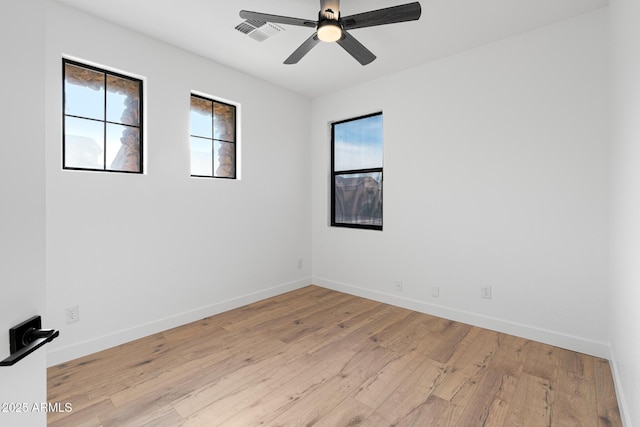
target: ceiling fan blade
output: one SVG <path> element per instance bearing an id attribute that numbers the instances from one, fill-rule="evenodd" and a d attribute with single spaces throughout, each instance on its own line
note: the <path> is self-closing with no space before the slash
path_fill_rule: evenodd
<path id="1" fill-rule="evenodd" d="M 341 19 L 343 26 L 347 30 L 403 22 L 418 20 L 421 15 L 421 7 L 419 2 L 412 3 L 385 8 L 362 13 L 348 16 Z"/>
<path id="2" fill-rule="evenodd" d="M 362 65 L 366 65 L 370 63 L 377 58 L 376 56 L 357 40 L 347 32 L 343 30 L 343 37 L 336 42 L 342 47 Z"/>
<path id="3" fill-rule="evenodd" d="M 241 10 L 239 14 L 241 18 L 246 19 L 274 23 L 299 26 L 315 28 L 317 25 L 317 21 L 303 19 L 276 15 L 274 15 L 251 11 Z"/>
<path id="4" fill-rule="evenodd" d="M 295 64 L 299 62 L 308 52 L 320 42 L 316 32 L 310 37 L 291 54 L 284 62 L 284 64 Z"/>

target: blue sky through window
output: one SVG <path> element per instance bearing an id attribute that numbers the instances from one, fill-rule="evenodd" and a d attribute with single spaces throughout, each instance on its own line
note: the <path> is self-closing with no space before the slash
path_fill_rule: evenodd
<path id="1" fill-rule="evenodd" d="M 383 147 L 382 114 L 371 116 L 351 121 L 340 123 L 334 125 L 335 171 L 340 171 L 381 167 L 383 166 Z"/>
<path id="2" fill-rule="evenodd" d="M 65 125 L 66 138 L 87 138 L 86 144 L 92 142 L 101 150 L 94 155 L 101 164 L 105 147 L 107 151 L 106 161 L 107 166 L 111 165 L 121 147 L 120 139 L 125 128 L 125 126 L 111 125 L 107 132 L 107 140 L 104 139 L 104 123 L 80 118 L 67 117 Z M 104 120 L 104 87 L 98 90 L 75 84 L 65 83 L 65 114 L 77 115 L 98 120 Z M 126 95 L 117 93 L 109 93 L 108 102 L 112 109 L 116 109 L 118 115 L 125 109 Z"/>

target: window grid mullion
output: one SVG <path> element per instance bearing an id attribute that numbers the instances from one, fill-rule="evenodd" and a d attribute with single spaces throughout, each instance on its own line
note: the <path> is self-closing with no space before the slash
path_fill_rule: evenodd
<path id="1" fill-rule="evenodd" d="M 369 173 L 380 172 L 384 171 L 382 167 L 377 167 L 375 168 L 358 169 L 348 170 L 342 170 L 334 171 L 334 174 L 350 174 Z"/>
<path id="2" fill-rule="evenodd" d="M 140 126 L 120 122 L 116 122 L 107 120 L 103 120 L 89 117 L 82 116 L 71 114 L 64 114 L 65 117 L 77 118 L 80 119 L 97 122 L 117 125 L 136 129 L 140 129 Z M 200 137 L 196 135 L 192 135 L 190 136 L 198 137 Z"/>
<path id="3" fill-rule="evenodd" d="M 63 75 L 62 84 L 62 98 L 63 104 L 62 127 L 63 144 L 62 155 L 62 167 L 66 166 L 66 128 L 67 130 L 66 123 L 66 101 L 67 103 L 66 94 L 66 77 L 67 79 L 66 64 L 64 60 L 62 62 L 62 77 Z"/>
<path id="4" fill-rule="evenodd" d="M 211 160 L 212 176 L 216 178 L 215 163 L 215 143 L 217 140 L 215 137 L 216 118 L 215 113 L 215 108 L 216 102 L 212 100 L 211 107 L 211 115 L 212 119 L 211 121 L 212 125 L 211 134 L 212 135 L 211 140 Z"/>
<path id="5" fill-rule="evenodd" d="M 103 169 L 108 171 L 106 162 L 107 160 L 107 121 L 106 123 L 107 115 L 107 75 L 108 74 L 104 73 L 104 97 L 103 101 L 104 105 L 103 118 Z"/>

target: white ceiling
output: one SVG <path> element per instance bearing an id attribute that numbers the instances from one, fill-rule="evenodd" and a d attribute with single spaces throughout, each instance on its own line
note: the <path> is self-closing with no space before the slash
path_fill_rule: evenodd
<path id="1" fill-rule="evenodd" d="M 313 29 L 282 25 L 285 30 L 260 43 L 233 28 L 244 20 L 237 15 L 241 9 L 300 18 L 316 20 L 320 4 L 318 0 L 236 0 L 232 1 L 212 0 L 57 0 L 63 3 L 213 60 L 217 62 L 308 96 L 314 96 L 340 89 L 447 56 L 596 9 L 607 5 L 609 0 L 420 0 L 423 16 L 417 21 L 354 30 L 349 32 L 377 56 L 375 62 L 363 67 L 335 43 L 320 43 L 296 65 L 284 65 L 283 61 L 305 40 L 313 33 Z M 413 0 L 341 0 L 341 16 L 407 3 Z"/>

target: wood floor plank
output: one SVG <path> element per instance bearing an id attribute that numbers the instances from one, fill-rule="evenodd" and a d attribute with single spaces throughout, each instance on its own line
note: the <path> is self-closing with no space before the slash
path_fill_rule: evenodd
<path id="1" fill-rule="evenodd" d="M 374 336 L 376 332 L 382 330 L 391 323 L 399 321 L 407 315 L 407 311 L 393 306 L 383 304 L 379 304 L 353 317 L 339 319 L 335 326 L 327 329 L 323 329 L 304 339 L 297 342 L 306 348 L 309 353 L 329 354 L 337 348 L 349 347 L 357 343 L 361 344 L 369 340 L 368 345 L 373 347 L 377 346 Z"/>
<path id="2" fill-rule="evenodd" d="M 353 299 L 342 301 L 338 303 L 314 312 L 303 315 L 297 315 L 286 327 L 275 331 L 283 342 L 288 343 L 296 341 L 332 325 L 346 320 L 358 314 L 364 309 L 370 307 L 370 304 L 363 303 L 363 299 L 354 298 Z M 328 319 L 335 319 L 327 324 Z"/>
<path id="3" fill-rule="evenodd" d="M 103 426 L 142 427 L 173 427 L 182 424 L 182 419 L 170 405 L 158 405 L 151 403 L 141 407 L 134 407 L 130 405 L 119 407 L 102 416 L 101 421 Z"/>
<path id="4" fill-rule="evenodd" d="M 509 412 L 506 418 L 505 426 L 543 427 L 551 426 L 552 417 L 555 395 L 554 386 L 550 380 L 523 373 L 520 378 L 511 402 L 509 406 Z"/>
<path id="5" fill-rule="evenodd" d="M 289 374 L 282 375 L 278 372 L 274 372 L 273 388 L 266 394 L 255 400 L 251 400 L 249 405 L 237 414 L 220 424 L 228 427 L 241 426 L 259 426 L 267 424 L 285 412 L 304 396 L 323 384 L 338 373 L 341 367 L 354 357 L 355 352 L 346 350 L 337 350 L 331 360 L 320 358 L 314 355 L 303 356 L 299 359 L 291 362 L 282 368 L 288 373 L 293 370 L 294 375 L 291 379 Z"/>
<path id="6" fill-rule="evenodd" d="M 473 334 L 477 333 L 477 330 L 468 325 L 451 321 L 439 321 L 434 326 L 434 332 L 438 335 L 437 345 L 430 349 L 429 357 L 438 362 L 445 363 L 451 358 L 456 351 L 460 351 L 460 347 L 464 347 L 470 339 L 465 340 L 466 335 L 470 333 Z"/>
<path id="7" fill-rule="evenodd" d="M 358 353 L 344 364 L 337 374 L 333 376 L 327 381 L 304 395 L 278 417 L 266 425 L 268 426 L 313 425 L 326 416 L 341 403 L 346 396 L 351 396 L 366 381 L 397 357 L 393 352 L 378 346 L 371 351 L 367 350 Z"/>
<path id="8" fill-rule="evenodd" d="M 314 427 L 334 427 L 338 426 L 351 427 L 361 426 L 364 421 L 373 413 L 373 409 L 352 398 L 351 396 L 347 396 L 341 403 L 330 412 L 318 420 L 314 425 Z"/>
<path id="9" fill-rule="evenodd" d="M 599 421 L 599 426 L 604 427 L 622 425 L 618 406 L 613 378 L 608 360 L 598 358 L 594 362 L 594 378 L 596 390 L 597 409 Z"/>
<path id="10" fill-rule="evenodd" d="M 295 340 L 286 344 L 286 351 L 282 355 L 285 359 L 290 360 L 296 358 L 302 354 L 316 354 L 320 357 L 338 351 L 351 349 L 353 344 L 358 341 L 349 338 L 352 332 L 371 321 L 377 310 L 376 308 L 368 308 L 361 313 L 355 314 L 355 317 L 340 317 L 336 319 L 328 320 L 325 326 L 311 333 L 300 336 Z M 373 348 L 376 343 L 371 343 L 370 347 Z M 360 351 L 359 347 L 352 352 Z"/>
<path id="11" fill-rule="evenodd" d="M 525 339 L 501 333 L 496 335 L 496 351 L 491 359 L 490 364 L 493 368 L 498 369 L 512 375 L 519 376 L 523 369 L 524 363 L 527 359 L 530 346 L 530 341 Z"/>
<path id="12" fill-rule="evenodd" d="M 559 425 L 598 426 L 598 421 L 595 384 L 593 365 L 593 358 L 582 354 L 560 349 L 559 354 L 559 367 L 557 379 L 556 395 L 552 417 L 552 424 Z"/>
<path id="13" fill-rule="evenodd" d="M 98 427 L 103 425 L 99 415 L 111 413 L 115 408 L 111 401 L 107 398 L 89 405 L 81 407 L 76 407 L 75 402 L 78 401 L 74 398 L 70 398 L 74 402 L 72 412 L 67 414 L 52 412 L 47 414 L 47 425 L 51 427 L 66 427 L 70 426 L 79 427 Z"/>
<path id="14" fill-rule="evenodd" d="M 523 368 L 523 372 L 533 376 L 555 382 L 557 377 L 559 361 L 558 357 L 559 349 L 549 345 L 541 343 L 532 343 L 529 349 Z"/>
<path id="15" fill-rule="evenodd" d="M 375 409 L 379 413 L 390 423 L 411 422 L 416 417 L 418 412 L 428 401 L 434 390 L 442 380 L 445 374 L 444 366 L 436 361 L 427 359 L 422 362 L 392 394 L 379 406 Z"/>
<path id="16" fill-rule="evenodd" d="M 475 387 L 477 383 L 488 369 L 488 365 L 496 349 L 496 345 L 495 341 L 497 333 L 486 330 L 477 330 L 472 333 L 474 338 L 468 345 L 459 347 L 464 350 L 459 352 L 455 352 L 446 364 L 445 375 L 434 391 L 435 395 L 444 399 L 452 402 L 456 400 L 458 404 L 464 394 L 468 394 L 468 389 Z"/>
<path id="17" fill-rule="evenodd" d="M 457 425 L 466 426 L 471 426 L 475 425 L 484 426 L 488 425 L 488 419 L 495 425 L 498 425 L 499 414 L 493 415 L 504 408 L 504 400 L 505 394 L 502 392 L 505 387 L 515 391 L 514 384 L 514 378 L 500 371 L 493 369 L 487 369 L 480 377 L 473 393 L 473 398 L 466 400 L 463 405 L 458 401 L 453 401 L 463 408 L 461 416 L 456 421 Z"/>
<path id="18" fill-rule="evenodd" d="M 333 293 L 322 290 L 318 290 L 310 294 L 311 298 L 303 298 L 299 297 L 295 294 L 289 294 L 293 299 L 282 298 L 281 296 L 276 297 L 241 308 L 233 311 L 229 316 L 225 316 L 225 321 L 221 324 L 225 329 L 234 330 L 245 329 L 254 326 L 258 326 L 266 322 L 270 322 L 284 315 L 289 316 L 299 313 L 306 313 L 313 312 L 344 301 L 340 296 Z"/>
<path id="19" fill-rule="evenodd" d="M 423 404 L 417 407 L 414 412 L 396 422 L 394 427 L 438 427 L 461 426 L 456 420 L 460 410 L 455 404 L 446 401 L 434 395 L 430 395 Z"/>
<path id="20" fill-rule="evenodd" d="M 488 427 L 493 426 L 508 426 L 506 420 L 509 415 L 509 411 L 513 397 L 515 393 L 520 378 L 508 372 L 510 371 L 495 370 L 491 369 L 494 374 L 499 372 L 501 375 L 501 382 L 498 386 L 498 389 L 494 397 L 489 404 L 487 416 L 484 420 L 483 425 Z"/>
<path id="21" fill-rule="evenodd" d="M 137 340 L 48 369 L 48 401 L 73 404 L 71 413 L 49 413 L 47 422 L 52 426 L 262 426 L 422 426 L 551 426 L 578 425 L 622 426 L 608 361 L 562 349 L 318 287 L 308 286 Z"/>
<path id="22" fill-rule="evenodd" d="M 370 350 L 379 346 L 376 334 L 403 321 L 410 313 L 410 311 L 390 306 L 384 306 L 380 310 L 369 317 L 366 322 L 359 323 L 334 339 L 330 338 L 326 340 L 322 340 L 311 346 L 309 352 L 324 357 L 331 357 L 331 355 L 336 349 L 357 347 L 360 350 Z"/>
<path id="23" fill-rule="evenodd" d="M 208 409 L 220 416 L 226 411 L 234 411 L 231 403 L 239 398 L 248 399 L 244 395 L 247 391 L 251 394 L 258 394 L 258 398 L 262 396 L 258 393 L 262 391 L 266 394 L 272 387 L 270 383 L 275 380 L 269 373 L 285 363 L 283 359 L 276 357 L 261 360 L 229 373 L 213 384 L 208 384 L 188 394 L 173 402 L 173 406 L 185 419 L 207 408 L 216 407 L 224 407 L 225 411 L 218 409 Z M 295 375 L 295 371 L 288 371 L 287 375 Z M 227 419 L 236 413 L 232 412 Z"/>
<path id="24" fill-rule="evenodd" d="M 409 375 L 413 374 L 423 361 L 424 359 L 418 351 L 414 350 L 406 353 L 399 353 L 399 357 L 393 360 L 365 382 L 361 386 L 355 395 L 355 399 L 368 406 L 374 408 L 378 408 L 401 384 L 405 382 Z"/>

